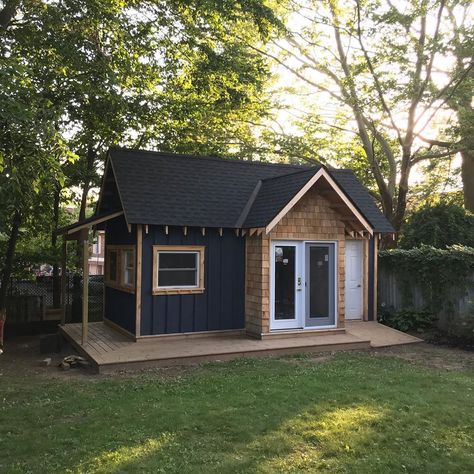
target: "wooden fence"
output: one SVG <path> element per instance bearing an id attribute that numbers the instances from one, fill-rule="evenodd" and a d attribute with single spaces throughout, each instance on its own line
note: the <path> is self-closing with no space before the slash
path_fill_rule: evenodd
<path id="1" fill-rule="evenodd" d="M 393 270 L 382 267 L 379 269 L 378 290 L 378 305 L 385 310 L 393 310 L 397 311 L 405 309 L 417 309 L 421 310 L 426 308 L 428 304 L 420 287 L 416 286 L 410 287 L 408 293 L 405 288 L 406 283 L 403 281 L 403 277 L 395 274 Z M 454 286 L 446 291 L 446 301 L 440 308 L 431 308 L 438 318 L 438 325 L 445 328 L 455 320 L 470 320 L 474 323 L 474 272 L 468 279 L 465 290 Z M 436 291 L 435 287 L 430 291 Z"/>

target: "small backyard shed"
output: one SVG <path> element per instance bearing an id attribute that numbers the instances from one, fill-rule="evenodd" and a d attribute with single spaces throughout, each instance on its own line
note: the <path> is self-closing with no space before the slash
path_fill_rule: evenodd
<path id="1" fill-rule="evenodd" d="M 106 324 L 136 340 L 181 334 L 238 331 L 254 338 L 287 331 L 324 331 L 343 329 L 347 320 L 374 320 L 376 313 L 377 246 L 381 235 L 395 231 L 379 210 L 370 194 L 350 170 L 330 169 L 320 165 L 310 166 L 256 162 L 125 149 L 110 149 L 95 216 L 60 230 L 66 238 L 84 238 L 84 231 L 92 227 L 105 230 L 105 294 L 103 319 Z"/>

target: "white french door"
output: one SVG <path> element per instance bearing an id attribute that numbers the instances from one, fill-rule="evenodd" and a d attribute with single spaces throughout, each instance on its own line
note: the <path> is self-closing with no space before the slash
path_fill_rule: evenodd
<path id="1" fill-rule="evenodd" d="M 294 329 L 303 327 L 302 314 L 302 297 L 303 291 L 301 246 L 299 242 L 285 241 L 273 241 L 271 248 L 271 316 L 271 329 Z"/>
<path id="2" fill-rule="evenodd" d="M 270 312 L 271 319 L 270 330 L 284 329 L 336 327 L 336 242 L 272 241 L 270 263 L 271 267 L 270 296 Z"/>

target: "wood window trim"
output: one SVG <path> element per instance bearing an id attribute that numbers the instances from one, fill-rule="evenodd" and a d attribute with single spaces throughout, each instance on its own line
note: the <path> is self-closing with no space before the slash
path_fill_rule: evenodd
<path id="1" fill-rule="evenodd" d="M 173 245 L 153 245 L 153 258 L 152 281 L 152 294 L 156 295 L 202 294 L 205 290 L 204 283 L 205 261 L 205 246 Z M 158 254 L 160 251 L 173 252 L 197 252 L 199 256 L 199 273 L 198 278 L 199 286 L 194 288 L 160 288 L 158 285 Z"/>
<path id="2" fill-rule="evenodd" d="M 105 284 L 107 287 L 130 293 L 135 294 L 136 272 L 136 245 L 107 245 L 106 248 L 104 267 L 105 272 Z M 133 258 L 132 276 L 133 280 L 131 285 L 124 284 L 124 260 L 123 253 L 126 251 L 131 251 Z M 110 261 L 110 252 L 114 251 L 117 252 L 117 262 L 118 280 L 111 280 L 109 276 L 109 270 L 108 266 Z"/>

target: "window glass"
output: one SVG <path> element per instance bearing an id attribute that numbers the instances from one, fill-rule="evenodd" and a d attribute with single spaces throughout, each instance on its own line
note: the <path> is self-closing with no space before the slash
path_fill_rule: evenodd
<path id="1" fill-rule="evenodd" d="M 117 272 L 118 256 L 118 252 L 115 250 L 110 250 L 108 253 L 109 257 L 108 262 L 108 277 L 110 281 L 117 281 Z"/>
<path id="2" fill-rule="evenodd" d="M 132 286 L 134 280 L 133 276 L 134 270 L 134 256 L 132 250 L 124 250 L 122 254 L 123 256 L 123 283 L 127 286 Z"/>
<path id="3" fill-rule="evenodd" d="M 198 287 L 198 260 L 199 252 L 158 252 L 158 287 Z"/>

